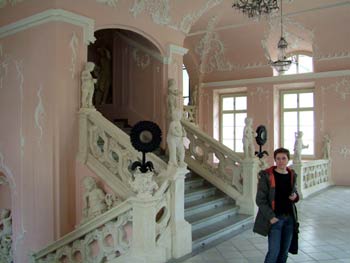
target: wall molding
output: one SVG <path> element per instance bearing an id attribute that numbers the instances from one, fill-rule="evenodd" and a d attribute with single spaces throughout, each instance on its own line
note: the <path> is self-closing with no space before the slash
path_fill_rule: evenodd
<path id="1" fill-rule="evenodd" d="M 0 39 L 14 34 L 19 32 L 42 24 L 50 22 L 63 22 L 72 24 L 83 28 L 84 42 L 87 46 L 91 42 L 92 44 L 95 40 L 94 33 L 94 27 L 95 21 L 87 17 L 83 16 L 61 9 L 50 9 L 33 15 L 1 27 L 0 30 Z"/>
<path id="2" fill-rule="evenodd" d="M 255 78 L 249 79 L 233 80 L 214 82 L 201 83 L 201 88 L 210 88 L 230 86 L 242 86 L 254 84 L 274 83 L 277 82 L 301 81 L 326 78 L 350 76 L 350 70 L 340 70 L 338 71 L 333 71 L 314 73 L 310 73 L 290 75 L 278 76 L 271 77 Z"/>

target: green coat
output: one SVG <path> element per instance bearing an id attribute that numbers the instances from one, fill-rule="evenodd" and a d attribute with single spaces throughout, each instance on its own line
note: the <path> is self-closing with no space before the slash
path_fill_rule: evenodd
<path id="1" fill-rule="evenodd" d="M 260 234 L 264 236 L 267 236 L 270 230 L 271 225 L 270 221 L 275 215 L 274 211 L 275 201 L 275 181 L 273 171 L 277 166 L 273 166 L 265 170 L 260 171 L 258 175 L 258 188 L 256 196 L 256 203 L 259 209 L 256 218 L 253 229 L 253 232 Z M 297 193 L 297 197 L 294 202 L 294 203 L 299 200 L 299 196 L 297 192 L 296 180 L 297 176 L 293 169 L 286 168 L 291 175 L 291 181 L 293 192 Z M 296 221 L 296 209 L 293 205 L 293 213 L 294 221 Z"/>

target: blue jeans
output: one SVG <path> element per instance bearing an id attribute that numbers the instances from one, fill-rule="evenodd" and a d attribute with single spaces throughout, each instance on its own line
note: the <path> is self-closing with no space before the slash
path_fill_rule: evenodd
<path id="1" fill-rule="evenodd" d="M 291 242 L 293 233 L 294 221 L 292 216 L 278 216 L 279 221 L 272 225 L 268 237 L 268 250 L 267 254 L 265 258 L 265 263 L 286 263 L 288 256 L 288 252 Z"/>

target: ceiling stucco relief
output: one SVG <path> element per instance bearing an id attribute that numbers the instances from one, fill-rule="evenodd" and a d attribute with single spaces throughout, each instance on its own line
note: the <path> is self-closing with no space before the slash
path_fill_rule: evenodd
<path id="1" fill-rule="evenodd" d="M 350 58 L 350 51 L 344 51 L 336 52 L 329 54 L 322 54 L 320 53 L 318 48 L 316 46 L 315 51 L 313 57 L 314 60 L 319 61 L 324 61 L 338 59 L 343 59 Z"/>
<path id="2" fill-rule="evenodd" d="M 226 59 L 225 54 L 225 50 L 223 42 L 219 39 L 219 34 L 214 30 L 218 20 L 218 16 L 213 16 L 210 20 L 207 26 L 207 29 L 205 34 L 201 39 L 195 48 L 195 52 L 200 56 L 200 62 L 199 69 L 201 73 L 209 73 L 215 71 L 231 71 L 234 66 Z"/>
<path id="3" fill-rule="evenodd" d="M 42 100 L 42 89 L 43 89 L 42 85 L 40 85 L 37 92 L 37 96 L 38 100 L 34 115 L 35 123 L 36 128 L 39 130 L 38 141 L 38 145 L 41 150 L 41 142 L 43 134 L 43 126 L 45 119 L 45 111 Z"/>
<path id="4" fill-rule="evenodd" d="M 77 51 L 79 40 L 75 32 L 73 32 L 69 45 L 69 46 L 71 50 L 71 65 L 69 70 L 71 73 L 71 78 L 73 79 L 75 78 L 76 70 Z"/>
<path id="5" fill-rule="evenodd" d="M 100 3 L 105 4 L 111 7 L 114 7 L 114 9 L 117 5 L 119 0 L 96 0 L 97 3 Z"/>
<path id="6" fill-rule="evenodd" d="M 14 6 L 18 3 L 25 1 L 23 0 L 0 0 L 0 8 L 1 8 L 5 7 L 8 3 L 12 5 L 13 6 Z"/>
<path id="7" fill-rule="evenodd" d="M 150 55 L 143 52 L 137 48 L 133 48 L 132 53 L 132 57 L 134 61 L 139 68 L 144 69 L 150 65 L 151 60 Z"/>
<path id="8" fill-rule="evenodd" d="M 154 23 L 161 25 L 167 25 L 169 24 L 171 20 L 170 13 L 170 5 L 169 0 L 135 0 L 132 8 L 130 8 L 130 11 L 134 17 L 138 16 L 140 14 L 145 11 L 147 11 L 150 16 L 151 16 Z"/>
<path id="9" fill-rule="evenodd" d="M 221 3 L 222 3 L 223 0 L 208 0 L 205 5 L 198 10 L 199 11 L 194 11 L 185 15 L 182 19 L 179 26 L 175 26 L 175 28 L 177 28 L 181 31 L 187 34 L 190 30 L 193 24 L 206 12 L 217 5 Z"/>

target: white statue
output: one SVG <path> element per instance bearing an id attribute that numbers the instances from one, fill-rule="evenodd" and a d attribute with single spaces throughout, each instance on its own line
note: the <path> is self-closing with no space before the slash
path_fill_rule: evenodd
<path id="1" fill-rule="evenodd" d="M 12 249 L 12 219 L 11 214 L 9 209 L 2 209 L 0 213 L 0 262 L 9 263 L 13 262 Z"/>
<path id="2" fill-rule="evenodd" d="M 168 118 L 171 119 L 173 114 L 174 110 L 178 108 L 178 90 L 176 86 L 176 81 L 173 79 L 169 79 L 168 82 L 168 95 L 167 99 L 168 113 Z"/>
<path id="3" fill-rule="evenodd" d="M 103 190 L 99 188 L 98 187 L 96 182 L 94 178 L 88 176 L 83 179 L 83 183 L 85 190 L 83 201 L 83 222 L 84 222 L 97 216 L 100 215 L 106 211 L 107 211 L 107 206 L 105 198 L 105 194 Z"/>
<path id="4" fill-rule="evenodd" d="M 242 143 L 243 141 L 244 154 L 245 158 L 253 158 L 255 154 L 254 137 L 255 139 L 255 131 L 253 131 L 252 124 L 252 119 L 248 117 L 246 118 L 245 119 L 245 126 L 243 132 L 243 136 Z"/>
<path id="5" fill-rule="evenodd" d="M 304 145 L 302 140 L 303 134 L 303 132 L 301 131 L 295 133 L 295 137 L 294 152 L 294 157 L 293 161 L 296 162 L 301 162 L 301 158 L 302 150 L 307 148 L 310 146 L 308 145 Z"/>
<path id="6" fill-rule="evenodd" d="M 197 103 L 198 89 L 198 85 L 195 85 L 191 96 L 191 105 L 198 106 Z"/>
<path id="7" fill-rule="evenodd" d="M 330 156 L 331 150 L 331 140 L 328 134 L 326 134 L 325 136 L 324 134 L 323 147 L 323 158 L 326 159 L 331 159 L 331 154 Z"/>
<path id="8" fill-rule="evenodd" d="M 169 153 L 169 164 L 172 165 L 176 166 L 185 167 L 186 165 L 184 161 L 185 155 L 185 150 L 184 146 L 183 139 L 186 135 L 186 133 L 180 121 L 182 117 L 182 112 L 178 109 L 177 109 L 173 112 L 172 117 L 172 121 L 170 122 L 169 129 L 167 136 L 167 141 Z"/>
<path id="9" fill-rule="evenodd" d="M 82 84 L 82 96 L 81 100 L 83 109 L 84 108 L 94 108 L 93 104 L 94 84 L 98 81 L 92 77 L 91 73 L 94 69 L 95 65 L 93 62 L 87 62 L 83 71 L 82 72 L 81 76 Z"/>

